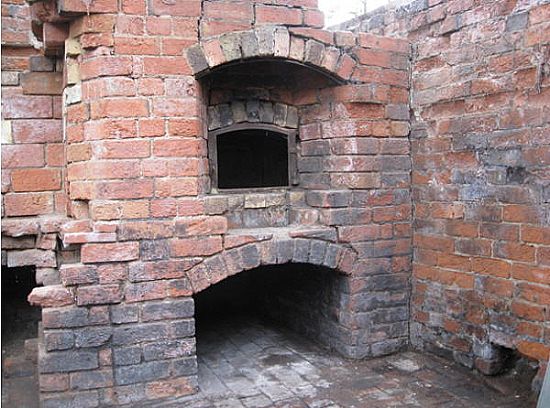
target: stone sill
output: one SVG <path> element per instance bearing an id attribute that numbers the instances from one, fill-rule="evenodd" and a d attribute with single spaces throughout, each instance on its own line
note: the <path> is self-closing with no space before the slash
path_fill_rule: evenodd
<path id="1" fill-rule="evenodd" d="M 273 238 L 280 240 L 299 238 L 313 238 L 335 242 L 337 237 L 336 228 L 316 225 L 312 226 L 294 225 L 289 225 L 282 227 L 273 227 L 247 228 L 229 229 L 226 234 L 226 236 L 251 236 L 263 240 L 267 240 Z"/>

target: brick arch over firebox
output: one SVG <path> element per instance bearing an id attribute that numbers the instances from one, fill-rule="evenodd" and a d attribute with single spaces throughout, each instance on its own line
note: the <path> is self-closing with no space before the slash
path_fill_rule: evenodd
<path id="1" fill-rule="evenodd" d="M 267 101 L 255 99 L 248 100 L 236 100 L 221 104 L 208 106 L 208 130 L 211 131 L 228 127 L 241 123 L 262 124 L 267 124 L 274 125 L 281 128 L 293 129 L 297 129 L 299 124 L 297 107 L 284 103 Z"/>
<path id="2" fill-rule="evenodd" d="M 316 30 L 327 35 L 316 38 L 296 34 L 284 26 L 262 26 L 251 30 L 227 33 L 217 37 L 211 37 L 204 39 L 197 45 L 187 50 L 187 58 L 194 74 L 198 78 L 203 77 L 213 70 L 225 65 L 255 59 L 280 59 L 307 66 L 330 77 L 337 83 L 343 84 L 349 81 L 358 62 L 343 49 L 335 45 L 331 39 L 332 33 L 326 31 Z"/>
<path id="3" fill-rule="evenodd" d="M 357 255 L 354 250 L 346 246 L 318 239 L 304 238 L 281 238 L 245 244 L 231 249 L 226 250 L 207 259 L 186 272 L 194 295 L 223 280 L 238 273 L 266 265 L 279 265 L 289 263 L 302 263 L 330 268 L 344 275 L 351 275 Z M 242 239 L 246 241 L 247 237 L 240 237 L 236 240 Z"/>

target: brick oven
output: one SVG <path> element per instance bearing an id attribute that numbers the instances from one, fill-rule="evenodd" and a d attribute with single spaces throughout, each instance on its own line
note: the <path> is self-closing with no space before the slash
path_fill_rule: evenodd
<path id="1" fill-rule="evenodd" d="M 465 1 L 423 2 L 348 23 L 352 31 L 326 31 L 316 0 L 45 0 L 26 3 L 14 0 L 7 7 L 3 31 L 2 264 L 9 268 L 34 267 L 37 284 L 27 299 L 42 308 L 38 350 L 41 402 L 44 407 L 81 407 L 141 405 L 198 392 L 196 320 L 211 313 L 204 300 L 212 291 L 229 306 L 245 285 L 259 299 L 254 307 L 344 356 L 356 359 L 390 354 L 410 345 L 448 353 L 464 364 L 492 374 L 502 345 L 543 362 L 548 355 L 548 267 L 548 233 L 543 217 L 548 189 L 538 178 L 543 152 L 508 153 L 508 140 L 525 140 L 510 132 L 532 117 L 538 136 L 548 129 L 548 111 L 541 108 L 549 90 L 543 64 L 532 68 L 526 53 L 476 69 L 460 58 L 472 57 L 456 44 L 506 26 L 511 40 L 520 41 L 516 26 L 525 20 L 534 26 L 526 48 L 544 41 L 541 26 L 548 21 L 548 8 L 533 8 L 530 20 L 510 8 L 495 16 Z M 503 120 L 478 114 L 502 101 L 487 96 L 505 82 L 477 78 L 517 63 L 523 67 L 514 89 L 529 89 L 510 100 L 539 108 Z M 466 36 L 467 28 L 486 20 L 499 22 Z M 539 75 L 536 95 L 524 84 Z M 506 52 L 498 42 L 487 55 Z M 516 184 L 534 180 L 528 193 Z M 501 297 L 515 299 L 511 307 Z M 483 145 L 474 138 L 484 133 Z"/>
<path id="2" fill-rule="evenodd" d="M 299 307 L 312 312 L 293 318 L 293 325 L 346 356 L 357 358 L 393 353 L 408 343 L 408 308 L 411 255 L 411 224 L 408 91 L 409 43 L 403 40 L 322 30 L 323 19 L 314 1 L 297 0 L 274 6 L 271 1 L 228 2 L 191 0 L 173 2 L 48 1 L 32 5 L 33 29 L 56 62 L 51 72 L 28 72 L 19 101 L 43 102 L 25 95 L 43 93 L 56 112 L 47 122 L 39 117 L 26 121 L 33 131 L 44 126 L 63 126 L 63 136 L 55 146 L 65 151 L 54 180 L 47 167 L 21 173 L 25 181 L 5 195 L 6 209 L 5 234 L 47 236 L 49 245 L 6 254 L 8 266 L 35 264 L 43 285 L 34 289 L 28 300 L 43 307 L 39 351 L 41 397 L 44 407 L 72 404 L 76 406 L 119 405 L 191 394 L 197 390 L 194 296 L 242 271 L 272 268 L 316 271 L 302 276 L 301 288 L 318 287 L 321 274 L 329 284 L 324 303 L 310 294 L 295 300 Z M 56 190 L 54 198 L 31 185 L 44 177 Z M 294 315 L 274 301 L 263 306 L 280 315 Z M 51 91 L 38 82 L 54 78 L 63 81 Z M 20 212 L 33 206 L 41 208 L 35 213 Z"/>

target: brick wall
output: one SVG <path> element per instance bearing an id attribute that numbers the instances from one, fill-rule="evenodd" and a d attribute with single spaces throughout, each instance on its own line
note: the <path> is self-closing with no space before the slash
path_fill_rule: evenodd
<path id="1" fill-rule="evenodd" d="M 41 282 L 55 275 L 56 259 L 56 233 L 60 224 L 57 220 L 65 214 L 66 196 L 64 189 L 64 152 L 62 122 L 61 95 L 63 87 L 62 75 L 62 65 L 55 56 L 45 57 L 35 47 L 37 41 L 31 31 L 30 9 L 24 0 L 2 2 L 2 199 L 2 265 L 12 267 L 32 265 L 37 267 L 37 280 Z"/>
<path id="2" fill-rule="evenodd" d="M 412 84 L 413 121 L 411 135 L 413 167 L 414 235 L 414 260 L 412 318 L 412 341 L 417 346 L 450 353 L 459 361 L 487 373 L 497 371 L 502 363 L 499 345 L 515 350 L 545 365 L 548 360 L 550 347 L 550 248 L 548 167 L 550 163 L 550 5 L 543 1 L 416 1 L 404 7 L 378 11 L 348 24 L 349 28 L 386 35 L 407 37 L 415 44 Z"/>
<path id="3" fill-rule="evenodd" d="M 44 406 L 84 406 L 132 404 L 195 392 L 197 385 L 193 295 L 233 275 L 263 265 L 299 263 L 328 267 L 342 281 L 335 317 L 323 340 L 345 355 L 356 358 L 392 353 L 408 343 L 408 311 L 411 252 L 411 217 L 408 98 L 410 45 L 407 41 L 321 30 L 322 18 L 315 1 L 275 2 L 192 1 L 43 1 L 32 5 L 35 31 L 41 32 L 44 53 L 63 53 L 63 120 L 66 157 L 67 221 L 59 224 L 59 266 L 44 285 L 33 290 L 28 300 L 42 307 L 43 335 L 39 350 L 40 387 Z M 282 192 L 246 194 L 218 194 L 211 190 L 207 154 L 208 125 L 214 125 L 220 112 L 219 129 L 238 121 L 221 114 L 236 105 L 247 107 L 246 122 L 261 121 L 298 130 L 299 185 Z M 237 64 L 245 60 L 264 60 L 273 75 L 258 76 L 253 64 Z M 247 81 L 231 81 L 231 74 L 240 74 L 248 69 Z M 16 220 L 13 228 L 22 228 L 22 220 Z"/>

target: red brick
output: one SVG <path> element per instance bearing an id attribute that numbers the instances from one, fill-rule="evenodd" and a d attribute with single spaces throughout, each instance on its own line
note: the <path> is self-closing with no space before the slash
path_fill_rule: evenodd
<path id="1" fill-rule="evenodd" d="M 71 286 L 76 285 L 96 283 L 97 281 L 97 271 L 95 267 L 79 264 L 66 264 L 61 266 L 59 270 L 61 281 L 65 286 Z"/>
<path id="2" fill-rule="evenodd" d="M 68 167 L 68 181 L 87 179 L 90 180 L 112 179 L 121 178 L 121 179 L 138 177 L 140 174 L 140 167 L 138 162 L 134 161 L 94 161 L 90 162 L 82 162 L 70 164 Z"/>
<path id="3" fill-rule="evenodd" d="M 11 96 L 8 98 L 4 97 L 2 101 L 3 105 L 3 118 L 6 119 L 41 118 L 53 118 L 53 104 L 51 96 Z"/>
<path id="4" fill-rule="evenodd" d="M 132 201 L 110 201 L 94 202 L 90 209 L 90 215 L 92 219 L 99 220 L 109 220 L 128 219 L 145 218 L 149 216 L 149 202 L 142 200 L 134 200 Z"/>
<path id="5" fill-rule="evenodd" d="M 167 293 L 169 286 L 170 282 L 165 280 L 159 280 L 159 281 L 135 283 L 126 285 L 124 294 L 126 302 L 136 302 L 148 300 L 159 299 L 163 299 L 167 297 Z"/>
<path id="6" fill-rule="evenodd" d="M 503 220 L 508 222 L 531 223 L 538 223 L 543 221 L 544 215 L 539 208 L 530 206 L 522 205 L 506 205 L 503 209 Z"/>
<path id="7" fill-rule="evenodd" d="M 87 244 L 83 245 L 81 251 L 81 263 L 115 262 L 135 260 L 139 258 L 139 242 L 127 242 L 125 243 Z"/>
<path id="8" fill-rule="evenodd" d="M 146 11 L 146 0 L 122 0 L 122 11 L 126 14 L 131 14 L 144 15 Z"/>
<path id="9" fill-rule="evenodd" d="M 101 13 L 117 13 L 117 3 L 110 0 L 94 0 L 92 5 L 85 0 L 64 0 L 60 5 L 59 10 L 61 12 L 82 14 L 83 13 L 99 13 L 101 17 L 107 18 L 110 16 L 102 16 Z"/>
<path id="10" fill-rule="evenodd" d="M 145 32 L 145 22 L 143 17 L 130 16 L 126 15 L 118 15 L 115 26 L 116 28 L 116 33 L 132 35 L 143 35 Z"/>
<path id="11" fill-rule="evenodd" d="M 150 156 L 150 145 L 148 141 L 144 140 L 125 140 L 123 141 L 106 141 L 93 144 L 93 154 L 94 158 L 103 159 L 115 159 L 138 158 L 144 158 Z"/>
<path id="12" fill-rule="evenodd" d="M 535 247 L 527 245 L 520 244 L 512 242 L 497 242 L 494 249 L 496 257 L 519 261 L 528 262 L 533 262 L 535 259 Z"/>
<path id="13" fill-rule="evenodd" d="M 84 286 L 77 288 L 76 295 L 77 304 L 80 306 L 120 303 L 122 299 L 122 292 L 120 286 L 116 284 L 111 284 L 107 285 L 100 285 Z"/>
<path id="14" fill-rule="evenodd" d="M 256 24 L 271 23 L 289 25 L 301 25 L 303 21 L 303 14 L 301 9 L 293 8 L 282 6 L 256 5 Z"/>
<path id="15" fill-rule="evenodd" d="M 409 53 L 410 49 L 410 43 L 405 40 L 386 37 L 376 35 L 368 33 L 359 33 L 358 40 L 360 46 L 368 48 L 373 48 L 380 49 L 402 53 Z"/>
<path id="16" fill-rule="evenodd" d="M 53 196 L 51 193 L 21 193 L 17 194 L 8 194 L 4 196 L 4 200 L 5 216 L 27 216 L 48 214 L 53 213 L 54 209 Z"/>
<path id="17" fill-rule="evenodd" d="M 12 132 L 14 143 L 36 143 L 61 142 L 63 137 L 62 128 L 62 121 L 58 120 L 17 120 L 12 122 Z"/>
<path id="18" fill-rule="evenodd" d="M 430 249 L 435 250 L 447 252 L 454 252 L 454 240 L 450 238 L 443 237 L 430 235 L 430 236 L 426 235 L 416 234 L 414 238 L 414 245 L 420 248 Z"/>
<path id="19" fill-rule="evenodd" d="M 160 157 L 195 157 L 199 155 L 200 149 L 200 142 L 196 139 L 156 139 L 153 144 L 153 155 Z"/>
<path id="20" fill-rule="evenodd" d="M 153 180 L 147 179 L 143 180 L 137 180 L 107 181 L 95 184 L 95 192 L 92 198 L 103 199 L 128 199 L 147 198 L 153 196 L 154 185 Z"/>
<path id="21" fill-rule="evenodd" d="M 237 1 L 239 2 L 231 1 L 232 2 L 224 1 L 220 1 L 218 2 L 208 2 L 204 3 L 204 17 L 222 20 L 245 21 L 252 21 L 253 17 L 253 3 L 246 1 Z"/>
<path id="22" fill-rule="evenodd" d="M 146 29 L 148 34 L 153 35 L 170 35 L 172 31 L 172 22 L 171 18 L 167 17 L 159 17 L 149 16 L 146 20 Z"/>
<path id="23" fill-rule="evenodd" d="M 181 0 L 177 2 L 168 2 L 161 0 L 152 0 L 150 4 L 150 10 L 153 14 L 158 15 L 180 16 L 189 17 L 198 17 L 201 12 L 201 0 Z"/>
<path id="24" fill-rule="evenodd" d="M 204 213 L 204 206 L 201 200 L 185 198 L 178 200 L 178 216 L 189 216 L 200 215 Z"/>
<path id="25" fill-rule="evenodd" d="M 47 166 L 56 167 L 60 167 L 65 164 L 64 145 L 65 144 L 59 143 L 46 144 L 46 162 Z"/>
<path id="26" fill-rule="evenodd" d="M 137 137 L 136 119 L 108 119 L 101 121 L 90 121 L 85 124 L 84 131 L 84 136 L 86 140 L 100 140 L 112 138 L 133 138 Z"/>
<path id="27" fill-rule="evenodd" d="M 481 224 L 480 231 L 480 235 L 481 237 L 494 239 L 506 241 L 517 241 L 519 237 L 519 226 L 511 224 L 504 224 L 489 223 L 485 224 Z"/>
<path id="28" fill-rule="evenodd" d="M 182 237 L 189 236 L 211 235 L 218 234 L 223 234 L 227 232 L 228 224 L 226 217 L 220 216 L 211 216 L 207 217 L 203 217 L 188 219 L 181 219 L 176 221 L 176 229 L 177 235 Z"/>
<path id="29" fill-rule="evenodd" d="M 176 239 L 171 241 L 171 255 L 175 257 L 205 256 L 209 256 L 219 252 L 222 250 L 222 237 L 201 237 L 199 238 Z"/>
<path id="30" fill-rule="evenodd" d="M 540 305 L 550 305 L 550 287 L 545 285 L 539 285 L 524 283 L 518 283 L 519 297 L 527 301 L 539 304 Z"/>
<path id="31" fill-rule="evenodd" d="M 471 271 L 471 261 L 470 257 L 458 255 L 445 253 L 437 253 L 437 265 L 443 268 L 468 272 Z"/>
<path id="32" fill-rule="evenodd" d="M 132 73 L 132 61 L 131 57 L 115 56 L 102 56 L 89 60 L 83 61 L 80 66 L 81 78 L 84 80 L 98 77 L 109 76 L 125 76 Z"/>
<path id="33" fill-rule="evenodd" d="M 544 344 L 526 341 L 520 341 L 517 346 L 519 352 L 531 358 L 544 362 L 548 361 L 550 354 L 550 347 Z"/>
<path id="34" fill-rule="evenodd" d="M 61 95 L 63 90 L 63 74 L 60 72 L 29 72 L 21 74 L 20 79 L 21 85 L 23 90 L 23 94 L 30 95 Z"/>
<path id="35" fill-rule="evenodd" d="M 88 160 L 91 158 L 91 147 L 89 143 L 81 143 L 77 144 L 73 144 L 67 145 L 66 151 L 67 153 L 67 159 L 68 163 Z"/>
<path id="36" fill-rule="evenodd" d="M 155 190 L 155 197 L 168 197 L 191 196 L 196 196 L 199 192 L 198 180 L 195 178 L 160 178 L 156 179 Z"/>
<path id="37" fill-rule="evenodd" d="M 189 39 L 171 38 L 162 38 L 162 54 L 168 56 L 178 56 L 184 54 L 185 50 L 195 44 L 195 41 Z"/>
<path id="38" fill-rule="evenodd" d="M 511 307 L 511 312 L 523 319 L 534 321 L 544 321 L 545 317 L 545 308 L 543 307 L 517 301 L 513 301 Z"/>
<path id="39" fill-rule="evenodd" d="M 44 392 L 65 391 L 69 389 L 69 374 L 65 373 L 60 374 L 43 374 L 39 375 L 39 385 L 40 391 Z"/>
<path id="40" fill-rule="evenodd" d="M 172 198 L 168 198 L 166 199 L 159 199 L 151 201 L 151 217 L 175 217 L 177 214 L 177 200 Z"/>
<path id="41" fill-rule="evenodd" d="M 198 100 L 191 98 L 155 98 L 153 101 L 152 108 L 154 115 L 166 117 L 189 117 L 198 116 Z"/>
<path id="42" fill-rule="evenodd" d="M 117 263 L 115 264 L 102 264 L 97 267 L 97 272 L 100 284 L 106 284 L 110 283 L 123 282 L 128 279 L 128 264 L 123 264 Z"/>
<path id="43" fill-rule="evenodd" d="M 311 9 L 309 10 L 304 10 L 304 25 L 316 28 L 323 28 L 325 22 L 324 13 L 318 10 Z"/>
<path id="44" fill-rule="evenodd" d="M 89 108 L 88 104 L 84 103 L 72 105 L 66 108 L 66 115 L 67 123 L 80 123 L 84 122 L 89 119 Z"/>
<path id="45" fill-rule="evenodd" d="M 143 62 L 144 64 L 144 74 L 149 75 L 192 75 L 191 69 L 185 57 L 166 56 L 164 57 L 145 57 Z"/>
<path id="46" fill-rule="evenodd" d="M 133 221 L 121 223 L 118 229 L 119 239 L 129 240 L 152 239 L 168 238 L 174 236 L 174 225 L 172 221 Z"/>
<path id="47" fill-rule="evenodd" d="M 99 78 L 85 82 L 82 87 L 83 98 L 90 99 L 95 99 L 113 96 L 136 96 L 136 87 L 133 79 L 126 77 L 110 77 L 108 78 Z"/>
<path id="48" fill-rule="evenodd" d="M 165 135 L 165 123 L 164 119 L 141 119 L 139 122 L 139 135 L 142 137 L 159 137 Z"/>
<path id="49" fill-rule="evenodd" d="M 201 124 L 199 120 L 195 118 L 190 119 L 170 119 L 168 122 L 168 134 L 171 136 L 179 136 L 184 137 L 199 136 L 201 133 Z"/>
<path id="50" fill-rule="evenodd" d="M 218 35 L 230 32 L 239 31 L 243 31 L 251 28 L 251 23 L 247 22 L 230 22 L 214 20 L 201 20 L 201 32 L 204 37 L 209 37 Z"/>
<path id="51" fill-rule="evenodd" d="M 138 36 L 134 37 L 116 37 L 114 43 L 115 48 L 115 52 L 120 55 L 156 55 L 160 54 L 160 47 L 159 40 L 155 38 L 149 38 Z"/>
<path id="52" fill-rule="evenodd" d="M 478 236 L 478 223 L 467 222 L 462 220 L 453 220 L 446 223 L 446 233 L 452 236 L 463 237 L 474 238 Z"/>
<path id="53" fill-rule="evenodd" d="M 114 43 L 114 39 L 112 33 L 87 33 L 81 35 L 80 40 L 81 47 L 84 49 L 88 49 L 102 47 L 112 47 Z"/>
<path id="54" fill-rule="evenodd" d="M 515 287 L 513 282 L 509 280 L 505 279 L 501 279 L 489 277 L 484 280 L 484 289 L 486 293 L 490 293 L 498 296 L 506 298 L 510 298 L 513 296 Z"/>
<path id="55" fill-rule="evenodd" d="M 29 295 L 27 300 L 30 304 L 45 307 L 57 307 L 69 305 L 74 303 L 74 299 L 72 293 L 66 288 L 61 285 L 54 285 L 52 286 L 35 287 Z"/>
<path id="56" fill-rule="evenodd" d="M 523 242 L 534 243 L 539 244 L 550 245 L 550 228 L 546 227 L 537 227 L 525 225 L 521 225 L 521 239 Z"/>
<path id="57" fill-rule="evenodd" d="M 162 79 L 158 78 L 140 78 L 138 81 L 138 90 L 139 94 L 149 96 L 158 95 L 162 95 L 164 92 L 164 83 Z"/>
<path id="58" fill-rule="evenodd" d="M 340 241 L 345 242 L 353 242 L 374 240 L 380 238 L 381 232 L 381 227 L 377 225 L 364 225 L 360 226 L 352 226 L 338 227 L 338 237 Z"/>
<path id="59" fill-rule="evenodd" d="M 10 168 L 33 167 L 41 167 L 45 165 L 44 154 L 44 149 L 43 145 L 33 144 L 27 145 L 3 145 L 1 158 L 2 162 L 2 169 Z"/>
<path id="60" fill-rule="evenodd" d="M 543 284 L 550 285 L 550 268 L 548 268 L 518 264 L 514 264 L 512 268 L 512 275 L 514 279 L 523 280 L 530 282 Z"/>
<path id="61" fill-rule="evenodd" d="M 173 378 L 170 382 L 164 381 L 155 381 L 147 383 L 145 391 L 148 398 L 155 399 L 171 397 L 179 397 L 197 393 L 197 386 L 193 380 L 188 377 Z"/>
<path id="62" fill-rule="evenodd" d="M 11 175 L 12 181 L 12 187 L 15 192 L 33 192 L 44 191 L 59 190 L 61 187 L 61 174 L 60 170 L 54 169 L 23 169 L 12 171 Z"/>
<path id="63" fill-rule="evenodd" d="M 473 271 L 481 274 L 494 276 L 504 278 L 510 277 L 511 266 L 510 263 L 502 260 L 486 258 L 472 258 L 472 267 Z"/>
<path id="64" fill-rule="evenodd" d="M 411 218 L 411 205 L 401 205 L 397 206 L 387 207 L 373 208 L 373 221 L 378 222 L 383 222 L 402 221 L 407 220 Z"/>
<path id="65" fill-rule="evenodd" d="M 91 103 L 91 117 L 95 119 L 99 118 L 120 117 L 125 117 L 148 116 L 148 106 L 147 101 L 143 99 L 123 98 L 119 98 L 117 99 L 105 99 Z"/>

